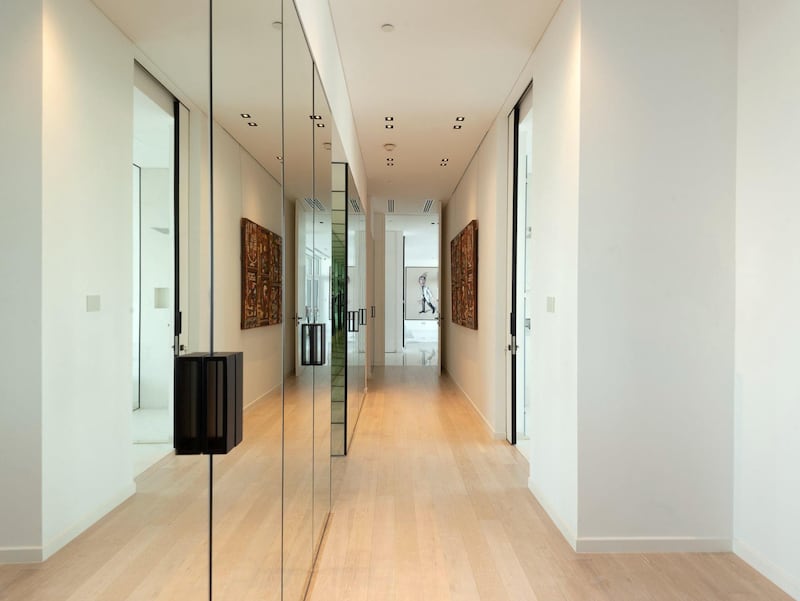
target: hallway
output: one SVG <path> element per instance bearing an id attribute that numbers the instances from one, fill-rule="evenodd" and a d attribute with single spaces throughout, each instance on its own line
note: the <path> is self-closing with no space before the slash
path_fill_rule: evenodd
<path id="1" fill-rule="evenodd" d="M 471 405 L 446 375 L 439 379 L 435 369 L 389 367 L 375 372 L 348 458 L 334 460 L 334 505 L 308 597 L 312 601 L 420 600 L 657 601 L 694 600 L 701 601 L 786 601 L 790 598 L 732 554 L 595 555 L 574 553 L 526 487 L 527 464 L 518 452 L 503 441 L 492 440 Z"/>

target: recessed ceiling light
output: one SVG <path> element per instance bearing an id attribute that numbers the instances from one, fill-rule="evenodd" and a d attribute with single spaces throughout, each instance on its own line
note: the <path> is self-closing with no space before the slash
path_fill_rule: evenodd
<path id="1" fill-rule="evenodd" d="M 386 118 L 385 116 L 385 121 L 390 122 L 394 121 L 394 117 L 392 116 L 387 116 Z"/>
<path id="2" fill-rule="evenodd" d="M 466 120 L 465 119 L 463 116 L 459 116 L 454 119 L 458 122 L 462 122 Z"/>
<path id="3" fill-rule="evenodd" d="M 245 119 L 250 119 L 251 117 L 251 115 L 247 113 L 243 113 L 242 112 L 241 117 Z"/>
<path id="4" fill-rule="evenodd" d="M 449 159 L 448 158 L 444 158 L 440 161 L 443 162 L 449 162 Z"/>
<path id="5" fill-rule="evenodd" d="M 321 120 L 323 116 L 319 115 L 314 114 L 316 115 L 311 115 L 310 118 L 314 120 Z"/>
<path id="6" fill-rule="evenodd" d="M 389 167 L 392 167 L 396 165 L 392 162 L 387 162 L 387 164 L 385 164 Z"/>
<path id="7" fill-rule="evenodd" d="M 325 124 L 323 123 L 317 123 L 316 126 L 320 128 L 324 128 L 325 126 Z"/>
<path id="8" fill-rule="evenodd" d="M 394 127 L 394 125 L 392 124 L 389 124 L 385 125 L 385 128 L 388 129 L 393 129 Z"/>
<path id="9" fill-rule="evenodd" d="M 387 162 L 394 162 L 394 159 L 392 158 L 387 158 L 387 160 L 386 158 Z"/>
<path id="10" fill-rule="evenodd" d="M 455 125 L 454 124 L 453 129 L 459 130 L 463 127 L 460 125 Z"/>
<path id="11" fill-rule="evenodd" d="M 445 167 L 448 166 L 448 164 L 443 162 L 444 163 L 442 163 L 439 165 Z"/>
<path id="12" fill-rule="evenodd" d="M 381 25 L 381 30 L 384 32 L 388 33 L 393 32 L 395 28 L 393 24 L 388 23 L 384 23 L 386 24 Z"/>
<path id="13" fill-rule="evenodd" d="M 257 125 L 257 123 L 253 122 L 248 122 L 248 125 L 252 127 L 256 127 Z"/>
<path id="14" fill-rule="evenodd" d="M 280 155 L 276 155 L 276 159 L 279 161 L 282 161 L 283 159 L 284 158 Z"/>

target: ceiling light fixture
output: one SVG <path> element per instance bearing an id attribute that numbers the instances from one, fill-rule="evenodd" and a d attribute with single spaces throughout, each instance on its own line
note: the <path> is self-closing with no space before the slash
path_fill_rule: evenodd
<path id="1" fill-rule="evenodd" d="M 248 122 L 248 126 L 255 127 L 257 126 L 257 123 L 253 122 Z"/>
<path id="2" fill-rule="evenodd" d="M 310 118 L 314 120 L 321 120 L 322 118 L 322 116 L 320 115 L 316 115 L 316 114 L 314 115 L 310 115 Z"/>
<path id="3" fill-rule="evenodd" d="M 387 116 L 386 118 L 385 116 L 385 121 L 390 122 L 394 121 L 394 117 L 392 116 Z"/>
<path id="4" fill-rule="evenodd" d="M 395 28 L 393 24 L 388 23 L 384 23 L 386 24 L 381 25 L 381 30 L 386 33 L 388 33 L 393 32 Z"/>
<path id="5" fill-rule="evenodd" d="M 448 164 L 443 162 L 444 163 L 442 163 L 439 165 L 445 167 L 448 166 Z"/>
<path id="6" fill-rule="evenodd" d="M 241 117 L 245 119 L 250 119 L 251 117 L 251 115 L 247 113 L 241 113 Z"/>
<path id="7" fill-rule="evenodd" d="M 318 123 L 315 125 L 319 128 L 324 128 L 325 126 L 325 124 L 323 123 Z"/>
<path id="8" fill-rule="evenodd" d="M 396 145 L 392 143 L 386 143 L 388 144 L 384 144 L 383 147 L 386 151 L 390 152 L 394 150 L 396 147 Z"/>
<path id="9" fill-rule="evenodd" d="M 279 161 L 282 161 L 283 159 L 284 158 L 280 155 L 276 155 L 276 159 Z"/>
<path id="10" fill-rule="evenodd" d="M 389 157 L 389 158 L 386 159 L 387 162 L 394 162 L 394 158 Z"/>
<path id="11" fill-rule="evenodd" d="M 463 116 L 459 116 L 454 119 L 458 122 L 462 122 L 466 120 L 465 119 Z"/>
<path id="12" fill-rule="evenodd" d="M 393 129 L 394 127 L 394 125 L 390 124 L 385 125 L 385 128 L 388 129 Z"/>
<path id="13" fill-rule="evenodd" d="M 444 158 L 440 161 L 443 162 L 449 162 L 449 159 L 448 158 Z"/>
<path id="14" fill-rule="evenodd" d="M 460 125 L 455 125 L 454 124 L 453 129 L 459 130 L 462 129 L 462 126 Z"/>

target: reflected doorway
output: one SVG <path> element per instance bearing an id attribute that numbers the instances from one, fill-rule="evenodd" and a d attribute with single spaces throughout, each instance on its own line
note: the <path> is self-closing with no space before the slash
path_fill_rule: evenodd
<path id="1" fill-rule="evenodd" d="M 440 281 L 440 219 L 437 213 L 412 215 L 387 214 L 385 224 L 386 256 L 386 303 L 385 366 L 422 366 L 440 368 L 440 328 L 442 316 Z"/>
<path id="2" fill-rule="evenodd" d="M 131 427 L 134 477 L 171 452 L 173 445 L 174 350 L 176 342 L 175 279 L 175 198 L 176 186 L 175 163 L 175 99 L 137 64 L 133 101 L 134 112 L 133 127 L 133 287 L 133 374 L 133 413 Z"/>

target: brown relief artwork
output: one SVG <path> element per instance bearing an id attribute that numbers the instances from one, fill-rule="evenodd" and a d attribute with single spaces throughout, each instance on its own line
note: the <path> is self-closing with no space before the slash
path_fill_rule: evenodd
<path id="1" fill-rule="evenodd" d="M 451 318 L 454 323 L 473 329 L 478 330 L 478 295 L 477 279 L 478 275 L 478 221 L 473 219 L 451 242 Z"/>
<path id="2" fill-rule="evenodd" d="M 241 221 L 242 241 L 242 298 L 241 329 L 247 329 L 278 324 L 282 322 L 282 240 L 280 236 L 243 217 Z"/>

